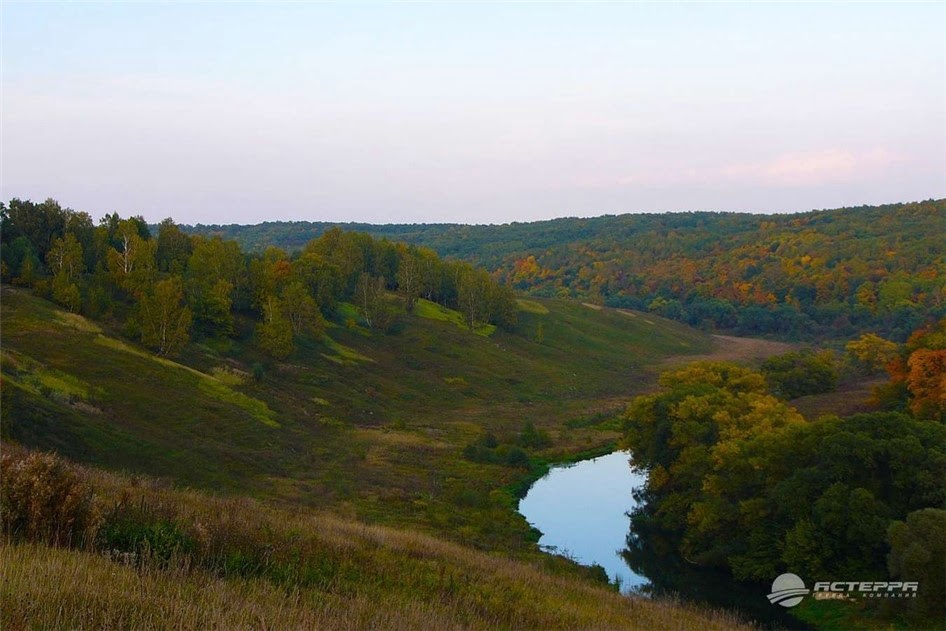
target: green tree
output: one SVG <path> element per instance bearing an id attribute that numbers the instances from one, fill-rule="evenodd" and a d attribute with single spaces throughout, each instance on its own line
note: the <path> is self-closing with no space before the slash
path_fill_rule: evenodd
<path id="1" fill-rule="evenodd" d="M 792 399 L 803 396 L 831 392 L 837 388 L 839 376 L 830 351 L 815 352 L 807 351 L 793 352 L 771 357 L 764 361 L 760 369 L 776 394 L 787 399 Z"/>
<path id="2" fill-rule="evenodd" d="M 511 330 L 515 327 L 518 316 L 518 305 L 516 301 L 515 293 L 510 288 L 503 286 L 491 281 L 488 296 L 489 303 L 488 320 L 498 326 L 507 330 Z"/>
<path id="3" fill-rule="evenodd" d="M 41 263 L 31 242 L 24 236 L 19 236 L 9 243 L 4 243 L 2 250 L 2 259 L 8 265 L 9 273 L 13 278 L 15 284 L 27 286 L 32 286 L 41 269 Z"/>
<path id="4" fill-rule="evenodd" d="M 282 304 L 278 298 L 271 296 L 265 300 L 263 307 L 263 320 L 257 325 L 256 332 L 257 342 L 261 349 L 273 357 L 279 359 L 283 359 L 292 353 L 294 349 L 292 323 L 285 313 Z"/>
<path id="5" fill-rule="evenodd" d="M 169 272 L 177 274 L 182 274 L 193 251 L 192 239 L 179 228 L 170 217 L 163 220 L 159 226 L 157 241 L 156 258 L 158 269 L 164 272 Z"/>
<path id="6" fill-rule="evenodd" d="M 66 307 L 69 311 L 74 312 L 79 311 L 82 305 L 81 293 L 77 285 L 70 281 L 66 273 L 60 272 L 54 276 L 50 287 L 52 299 L 56 302 Z"/>
<path id="7" fill-rule="evenodd" d="M 69 212 L 66 217 L 65 228 L 65 234 L 72 234 L 80 244 L 84 255 L 83 266 L 83 270 L 92 270 L 96 264 L 94 243 L 95 241 L 95 225 L 91 215 L 85 212 Z"/>
<path id="8" fill-rule="evenodd" d="M 478 324 L 488 321 L 489 315 L 489 306 L 490 280 L 488 275 L 485 271 L 467 267 L 459 269 L 457 284 L 458 307 L 469 329 L 473 330 Z"/>
<path id="9" fill-rule="evenodd" d="M 926 622 L 941 623 L 946 615 L 946 529 L 946 510 L 939 508 L 927 508 L 909 513 L 904 521 L 896 521 L 891 524 L 888 531 L 890 551 L 887 562 L 891 576 L 902 581 L 915 581 L 920 583 L 916 601 L 910 603 L 915 616 Z"/>
<path id="10" fill-rule="evenodd" d="M 384 277 L 373 277 L 364 271 L 360 276 L 356 285 L 354 297 L 359 310 L 369 328 L 377 328 L 383 331 L 391 324 L 391 313 L 384 296 L 385 282 Z"/>
<path id="11" fill-rule="evenodd" d="M 405 298 L 406 312 L 411 313 L 422 289 L 422 273 L 421 264 L 413 248 L 401 247 L 398 252 L 398 266 L 396 278 L 398 290 Z"/>
<path id="12" fill-rule="evenodd" d="M 158 354 L 165 356 L 175 356 L 185 347 L 189 340 L 192 317 L 191 311 L 184 303 L 183 281 L 179 276 L 173 276 L 155 284 L 152 292 L 142 296 L 138 303 L 142 343 L 156 350 Z"/>
<path id="13" fill-rule="evenodd" d="M 134 295 L 139 295 L 147 291 L 154 279 L 156 244 L 153 240 L 142 238 L 141 222 L 136 218 L 119 221 L 115 237 L 118 246 L 108 249 L 108 267 L 114 283 L 119 287 Z"/>
<path id="14" fill-rule="evenodd" d="M 946 500 L 946 426 L 901 414 L 881 413 L 855 415 L 847 418 L 825 417 L 808 423 L 793 409 L 765 392 L 765 382 L 760 374 L 726 364 L 699 363 L 660 376 L 661 392 L 635 398 L 625 418 L 625 445 L 632 450 L 635 466 L 649 470 L 642 503 L 633 516 L 636 529 L 656 528 L 674 538 L 684 557 L 700 565 L 727 567 L 740 579 L 767 580 L 784 570 L 819 575 L 882 577 L 886 532 L 891 521 L 923 507 L 943 505 Z"/>
<path id="15" fill-rule="evenodd" d="M 296 280 L 289 283 L 282 292 L 282 303 L 285 313 L 291 324 L 294 335 L 311 334 L 314 338 L 319 336 L 325 331 L 325 322 L 316 303 L 302 282 Z"/>
<path id="16" fill-rule="evenodd" d="M 3 242 L 9 242 L 21 236 L 25 237 L 29 242 L 40 260 L 44 260 L 55 239 L 63 235 L 67 216 L 71 211 L 63 210 L 57 201 L 48 199 L 40 204 L 13 198 L 6 209 L 3 225 Z"/>
<path id="17" fill-rule="evenodd" d="M 314 300 L 324 312 L 331 309 L 342 293 L 343 287 L 343 281 L 341 271 L 325 257 L 315 252 L 309 250 L 309 246 L 306 246 L 306 250 L 292 262 L 292 278 L 303 283 Z"/>
<path id="18" fill-rule="evenodd" d="M 47 255 L 47 265 L 54 275 L 62 274 L 67 282 L 71 282 L 81 271 L 83 267 L 83 251 L 81 245 L 73 233 L 68 233 L 63 237 L 55 238 Z"/>
<path id="19" fill-rule="evenodd" d="M 899 353 L 899 346 L 895 343 L 882 338 L 874 333 L 869 333 L 861 335 L 857 340 L 853 340 L 846 345 L 845 349 L 852 363 L 868 374 L 877 374 L 883 371 L 890 362 L 896 359 Z"/>
<path id="20" fill-rule="evenodd" d="M 205 335 L 215 336 L 222 335 L 227 336 L 232 334 L 234 322 L 232 312 L 234 306 L 237 286 L 245 283 L 245 266 L 243 256 L 237 244 L 232 241 L 225 241 L 218 237 L 210 238 L 195 237 L 193 243 L 193 251 L 188 261 L 185 288 L 188 303 L 193 310 L 196 328 Z"/>

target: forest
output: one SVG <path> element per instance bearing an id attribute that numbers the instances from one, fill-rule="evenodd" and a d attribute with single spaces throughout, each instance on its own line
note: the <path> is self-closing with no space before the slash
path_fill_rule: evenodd
<path id="1" fill-rule="evenodd" d="M 369 328 L 385 333 L 397 326 L 399 314 L 412 312 L 419 297 L 459 311 L 470 330 L 482 325 L 513 326 L 517 310 L 513 292 L 468 263 L 443 260 L 427 248 L 398 244 L 362 233 L 331 229 L 292 254 L 274 246 L 250 255 L 235 241 L 216 236 L 188 235 L 168 217 L 153 231 L 141 217 L 121 218 L 117 213 L 107 214 L 96 226 L 89 214 L 61 207 L 54 199 L 39 203 L 14 199 L 0 209 L 3 248 L 1 280 L 29 288 L 76 313 L 122 325 L 124 333 L 163 356 L 176 356 L 191 339 L 224 338 L 234 333 L 234 313 L 248 314 L 256 320 L 255 339 L 259 347 L 275 359 L 289 356 L 300 338 L 318 338 L 325 329 L 324 317 L 343 301 L 353 303 Z"/>
<path id="2" fill-rule="evenodd" d="M 946 314 L 946 199 L 910 203 L 835 209 L 793 214 L 762 214 L 701 212 L 621 215 L 480 226 L 450 224 L 359 226 L 376 234 L 433 249 L 441 255 L 466 260 L 484 266 L 515 289 L 540 296 L 572 298 L 611 306 L 647 310 L 694 326 L 746 335 L 768 335 L 791 340 L 842 339 L 870 331 L 901 342 L 928 318 Z M 301 238 L 318 235 L 336 224 L 301 222 L 273 222 L 250 226 L 196 226 L 185 230 L 234 238 L 252 250 L 274 243 L 291 250 L 302 246 Z"/>
<path id="3" fill-rule="evenodd" d="M 913 580 L 923 583 L 923 593 L 899 615 L 916 628 L 935 628 L 946 616 L 946 579 L 943 566 L 946 523 L 946 347 L 945 319 L 915 331 L 904 345 L 885 343 L 876 336 L 865 336 L 848 344 L 849 358 L 867 369 L 884 366 L 889 380 L 874 390 L 875 411 L 842 417 L 832 414 L 807 419 L 787 401 L 830 379 L 830 370 L 817 379 L 817 357 L 808 356 L 804 370 L 794 370 L 801 356 L 770 358 L 757 370 L 729 363 L 696 363 L 660 376 L 661 391 L 634 398 L 624 415 L 625 444 L 633 453 L 633 465 L 649 473 L 646 485 L 636 493 L 641 505 L 633 513 L 628 558 L 644 558 L 656 539 L 666 541 L 691 565 L 723 569 L 740 580 L 764 583 L 783 572 L 795 572 L 805 576 L 856 577 L 860 580 Z M 881 618 L 898 610 L 889 603 L 869 603 L 867 611 Z"/>

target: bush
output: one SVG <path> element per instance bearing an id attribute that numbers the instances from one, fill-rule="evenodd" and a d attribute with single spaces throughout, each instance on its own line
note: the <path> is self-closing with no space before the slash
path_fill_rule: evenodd
<path id="1" fill-rule="evenodd" d="M 526 422 L 518 438 L 517 444 L 525 448 L 540 449 L 547 447 L 551 444 L 551 439 L 547 431 L 536 429 L 534 424 L 531 420 Z"/>
<path id="2" fill-rule="evenodd" d="M 830 351 L 815 353 L 810 351 L 788 353 L 771 357 L 763 363 L 761 369 L 774 394 L 789 400 L 808 395 L 832 392 L 837 388 L 839 378 Z"/>
<path id="3" fill-rule="evenodd" d="M 522 449 L 518 447 L 512 447 L 505 456 L 505 463 L 507 466 L 521 468 L 530 468 L 530 460 L 528 454 Z"/>
<path id="4" fill-rule="evenodd" d="M 16 538 L 62 546 L 87 544 L 92 540 L 99 522 L 98 512 L 93 500 L 92 488 L 81 472 L 53 454 L 34 453 L 24 457 L 4 454 L 2 458 L 2 485 L 0 489 L 0 518 L 3 530 L 7 535 Z"/>
<path id="5" fill-rule="evenodd" d="M 497 463 L 497 457 L 495 451 L 478 443 L 471 443 L 466 446 L 463 451 L 464 458 L 473 462 L 484 463 Z"/>
<path id="6" fill-rule="evenodd" d="M 197 548 L 196 541 L 175 522 L 160 517 L 143 503 L 132 508 L 120 502 L 107 516 L 99 533 L 97 542 L 99 546 L 113 554 L 118 554 L 139 564 L 150 561 L 166 567 L 174 561 L 186 558 L 194 554 Z"/>
<path id="7" fill-rule="evenodd" d="M 252 365 L 252 372 L 254 379 L 258 382 L 262 381 L 265 375 L 265 368 L 262 363 L 257 362 Z"/>

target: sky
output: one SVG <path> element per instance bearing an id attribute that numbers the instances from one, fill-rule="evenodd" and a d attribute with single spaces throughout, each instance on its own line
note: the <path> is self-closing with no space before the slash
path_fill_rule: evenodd
<path id="1" fill-rule="evenodd" d="M 946 3 L 447 3 L 1 2 L 0 199 L 47 199 L 99 216 L 109 212 L 189 223 L 255 223 L 271 220 L 494 223 L 619 213 L 701 210 L 784 212 L 946 197 Z"/>

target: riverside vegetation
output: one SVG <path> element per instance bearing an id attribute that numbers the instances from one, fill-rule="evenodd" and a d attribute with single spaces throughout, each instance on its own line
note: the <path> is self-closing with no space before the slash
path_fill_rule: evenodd
<path id="1" fill-rule="evenodd" d="M 908 602 L 808 603 L 792 613 L 822 624 L 826 615 L 839 617 L 841 626 L 860 627 L 894 618 L 912 628 L 939 628 L 946 618 L 946 569 L 944 563 L 946 533 L 946 318 L 917 332 L 901 347 L 888 348 L 891 383 L 875 390 L 875 403 L 886 410 L 847 416 L 825 415 L 810 421 L 784 400 L 786 394 L 797 395 L 828 381 L 829 370 L 824 359 L 796 354 L 765 360 L 762 373 L 729 363 L 700 362 L 661 375 L 659 392 L 635 397 L 625 414 L 625 446 L 632 451 L 634 465 L 649 472 L 645 486 L 636 493 L 639 504 L 632 517 L 629 558 L 644 557 L 642 548 L 654 546 L 654 537 L 668 541 L 682 557 L 695 566 L 725 569 L 738 579 L 764 583 L 786 571 L 809 577 L 864 577 L 858 580 L 915 581 L 922 585 L 916 599 Z M 864 348 L 863 340 L 848 345 L 855 358 Z M 794 370 L 795 363 L 810 365 L 809 370 Z M 810 376 L 826 371 L 816 383 Z"/>

